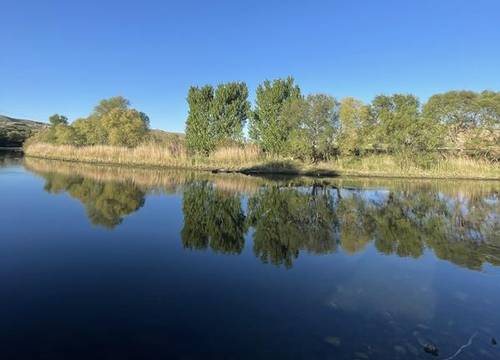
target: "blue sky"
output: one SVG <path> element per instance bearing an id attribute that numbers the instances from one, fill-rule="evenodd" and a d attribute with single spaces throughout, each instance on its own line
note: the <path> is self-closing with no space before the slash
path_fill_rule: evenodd
<path id="1" fill-rule="evenodd" d="M 340 98 L 349 95 L 368 101 L 379 93 L 412 92 L 424 100 L 433 93 L 455 89 L 500 90 L 500 0 L 440 0 L 276 1 L 270 0 L 234 1 L 114 1 L 43 1 L 3 0 L 0 4 L 1 23 L 0 40 L 0 114 L 24 118 L 43 120 L 55 112 L 67 115 L 71 120 L 88 114 L 99 99 L 121 94 L 131 100 L 133 106 L 147 113 L 154 127 L 183 132 L 187 108 L 185 99 L 189 86 L 238 80 L 247 82 L 252 97 L 256 87 L 262 80 L 293 75 L 304 93 L 325 92 Z"/>

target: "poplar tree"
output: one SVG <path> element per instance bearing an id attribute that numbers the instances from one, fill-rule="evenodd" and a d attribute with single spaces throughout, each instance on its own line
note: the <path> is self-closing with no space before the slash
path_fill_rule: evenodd
<path id="1" fill-rule="evenodd" d="M 200 88 L 198 87 L 191 87 L 189 90 L 187 100 L 189 107 L 188 117 L 186 123 L 186 145 L 189 152 L 208 155 L 215 145 L 215 141 L 211 129 L 212 118 L 211 113 L 211 108 L 214 95 L 214 90 L 211 85 L 207 85 Z"/>
<path id="2" fill-rule="evenodd" d="M 287 150 L 285 146 L 295 125 L 290 121 L 288 117 L 281 116 L 285 105 L 291 101 L 301 97 L 300 89 L 294 82 L 292 76 L 285 79 L 278 79 L 271 81 L 267 80 L 258 86 L 256 93 L 256 104 L 250 120 L 250 130 L 249 134 L 251 139 L 262 147 L 264 151 L 279 155 L 284 154 Z"/>
<path id="3" fill-rule="evenodd" d="M 210 107 L 211 113 L 210 121 L 211 119 L 210 129 L 213 137 L 218 144 L 229 141 L 243 141 L 243 129 L 250 110 L 250 104 L 248 100 L 248 88 L 244 82 L 231 82 L 224 84 L 220 84 L 216 90 Z"/>

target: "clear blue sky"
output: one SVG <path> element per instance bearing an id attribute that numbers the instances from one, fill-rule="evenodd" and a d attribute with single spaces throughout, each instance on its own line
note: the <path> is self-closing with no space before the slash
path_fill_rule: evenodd
<path id="1" fill-rule="evenodd" d="M 187 111 L 185 98 L 189 86 L 237 80 L 246 81 L 252 95 L 261 80 L 293 75 L 305 93 L 326 92 L 339 98 L 348 95 L 369 101 L 379 93 L 412 92 L 424 100 L 431 94 L 452 89 L 500 90 L 500 0 L 452 0 L 264 1 L 204 1 L 92 0 L 78 1 L 2 0 L 0 7 L 1 20 L 0 43 L 0 114 L 43 120 L 56 111 L 72 119 L 87 115 L 99 99 L 121 94 L 131 100 L 133 106 L 147 113 L 154 127 L 182 132 Z"/>

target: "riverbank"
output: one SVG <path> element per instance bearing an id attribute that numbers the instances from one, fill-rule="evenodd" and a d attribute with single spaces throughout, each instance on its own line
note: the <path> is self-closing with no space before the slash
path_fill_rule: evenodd
<path id="1" fill-rule="evenodd" d="M 23 148 L 21 147 L 1 147 L 0 145 L 0 152 L 14 152 L 21 153 L 23 152 Z"/>
<path id="2" fill-rule="evenodd" d="M 182 152 L 172 151 L 164 146 L 151 144 L 131 148 L 111 146 L 87 146 L 79 147 L 67 145 L 54 145 L 42 143 L 32 143 L 25 146 L 24 151 L 26 156 L 38 158 L 106 165 L 116 165 L 142 167 L 188 169 L 218 172 L 237 172 L 247 174 L 281 174 L 315 176 L 347 176 L 423 178 L 464 179 L 489 179 L 500 180 L 500 166 L 496 163 L 462 157 L 455 157 L 437 160 L 430 169 L 424 169 L 411 165 L 402 166 L 389 155 L 373 155 L 355 159 L 340 159 L 328 162 L 310 164 L 295 160 L 265 156 L 256 147 L 250 146 L 242 148 L 235 147 L 219 149 L 207 157 L 191 157 Z"/>

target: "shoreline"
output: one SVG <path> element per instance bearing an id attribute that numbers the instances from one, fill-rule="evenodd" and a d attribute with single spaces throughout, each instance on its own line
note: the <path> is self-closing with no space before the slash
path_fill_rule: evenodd
<path id="1" fill-rule="evenodd" d="M 198 171 L 209 172 L 213 174 L 239 174 L 251 176 L 301 176 L 315 178 L 378 178 L 382 179 L 429 180 L 491 181 L 494 182 L 500 182 L 500 177 L 488 176 L 463 176 L 445 175 L 441 176 L 431 175 L 406 175 L 386 173 L 377 173 L 361 171 L 347 170 L 338 170 L 318 168 L 300 169 L 285 166 L 281 167 L 267 167 L 263 164 L 259 166 L 232 168 L 228 168 L 204 165 L 198 166 L 149 164 L 145 163 L 131 163 L 115 162 L 96 160 L 75 159 L 53 156 L 46 156 L 27 154 L 25 151 L 24 156 L 30 158 L 73 163 L 80 163 L 101 166 L 132 168 L 159 170 L 173 170 Z"/>
<path id="2" fill-rule="evenodd" d="M 0 151 L 12 152 L 16 152 L 23 153 L 24 151 L 23 147 L 0 147 Z"/>

